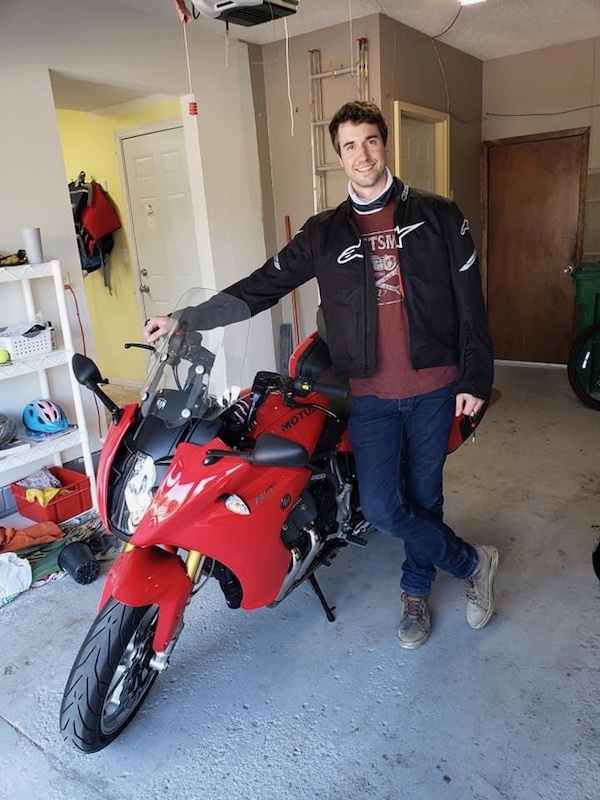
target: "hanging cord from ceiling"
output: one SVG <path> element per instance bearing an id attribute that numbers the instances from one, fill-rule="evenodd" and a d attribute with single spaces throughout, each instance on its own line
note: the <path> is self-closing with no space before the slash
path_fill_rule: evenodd
<path id="1" fill-rule="evenodd" d="M 191 116 L 198 116 L 198 107 L 193 90 L 190 60 L 187 36 L 187 22 L 183 22 L 182 26 L 183 28 L 184 44 L 188 76 L 188 83 L 190 99 L 188 103 L 188 114 Z"/>
<path id="2" fill-rule="evenodd" d="M 294 137 L 294 112 L 291 91 L 290 68 L 289 41 L 289 36 L 287 22 L 287 20 L 284 16 L 285 40 L 286 62 L 287 88 L 291 127 L 290 135 Z"/>
<path id="3" fill-rule="evenodd" d="M 449 25 L 440 33 L 433 37 L 432 38 L 434 41 L 437 40 L 449 32 L 456 23 L 464 7 L 461 5 L 455 16 Z"/>
<path id="4" fill-rule="evenodd" d="M 349 25 L 350 47 L 350 71 L 351 76 L 354 76 L 354 49 L 353 26 L 353 19 L 352 0 L 348 0 L 349 4 Z"/>
<path id="5" fill-rule="evenodd" d="M 193 116 L 198 115 L 198 108 L 193 91 L 189 53 L 187 37 L 187 25 L 193 18 L 186 6 L 185 0 L 173 0 L 174 7 L 179 18 L 182 23 L 183 30 L 184 46 L 186 58 L 188 77 L 188 86 L 190 99 L 188 103 L 188 115 Z"/>
<path id="6" fill-rule="evenodd" d="M 446 74 L 437 46 L 437 41 L 451 30 L 458 20 L 463 9 L 461 4 L 456 14 L 448 26 L 431 39 L 436 58 L 439 66 L 443 81 L 446 98 L 446 111 L 450 116 L 451 110 L 451 106 L 448 86 Z"/>

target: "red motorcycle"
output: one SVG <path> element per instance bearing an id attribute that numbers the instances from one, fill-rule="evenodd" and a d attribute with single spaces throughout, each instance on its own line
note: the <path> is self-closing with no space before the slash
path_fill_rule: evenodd
<path id="1" fill-rule="evenodd" d="M 99 386 L 104 382 L 94 362 L 78 354 L 72 358 L 77 380 L 95 393 L 113 415 L 98 466 L 98 505 L 105 529 L 126 543 L 108 574 L 96 617 L 74 662 L 62 699 L 59 722 L 64 738 L 85 753 L 96 752 L 111 743 L 132 720 L 159 674 L 167 667 L 183 627 L 185 607 L 211 577 L 218 580 L 228 606 L 247 610 L 275 606 L 304 581 L 309 581 L 331 622 L 335 618 L 314 574 L 349 544 L 364 546 L 369 525 L 361 515 L 352 453 L 346 431 L 349 406 L 346 388 L 332 376 L 327 344 L 314 332 L 291 355 L 288 375 L 259 371 L 248 390 L 240 391 L 250 314 L 243 303 L 230 295 L 194 290 L 182 300 L 182 308 L 202 303 L 217 311 L 221 324 L 202 331 L 187 328 L 184 312 L 175 314 L 172 332 L 156 347 L 128 344 L 153 351 L 139 403 L 118 408 Z M 454 449 L 472 432 L 473 422 L 460 418 L 452 431 L 448 450 Z"/>

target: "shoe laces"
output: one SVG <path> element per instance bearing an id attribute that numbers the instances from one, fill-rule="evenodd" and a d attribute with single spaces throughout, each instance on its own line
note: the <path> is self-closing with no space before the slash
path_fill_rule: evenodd
<path id="1" fill-rule="evenodd" d="M 427 596 L 415 596 L 403 593 L 401 598 L 404 604 L 404 608 L 403 619 L 412 618 L 420 622 L 424 621 L 427 604 Z"/>
<path id="2" fill-rule="evenodd" d="M 485 598 L 483 593 L 479 589 L 476 582 L 475 574 L 469 578 L 463 580 L 463 583 L 466 597 L 468 602 L 476 605 L 480 607 L 485 607 Z"/>

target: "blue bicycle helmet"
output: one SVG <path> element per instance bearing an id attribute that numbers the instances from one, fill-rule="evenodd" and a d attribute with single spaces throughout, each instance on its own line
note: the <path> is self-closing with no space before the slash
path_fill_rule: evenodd
<path id="1" fill-rule="evenodd" d="M 56 433 L 65 430 L 68 426 L 67 418 L 64 411 L 59 405 L 48 399 L 40 399 L 27 404 L 23 411 L 22 420 L 27 429 L 34 432 L 49 433 Z"/>
<path id="2" fill-rule="evenodd" d="M 10 443 L 16 437 L 16 425 L 9 417 L 4 414 L 0 414 L 0 449 Z"/>

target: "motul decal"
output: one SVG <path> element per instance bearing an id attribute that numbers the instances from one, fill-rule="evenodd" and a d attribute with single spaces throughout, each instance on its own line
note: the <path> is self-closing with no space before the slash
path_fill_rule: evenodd
<path id="1" fill-rule="evenodd" d="M 296 413 L 281 426 L 281 431 L 284 432 L 288 431 L 299 422 L 303 419 L 307 417 L 311 414 L 317 409 L 309 407 L 301 410 Z"/>

